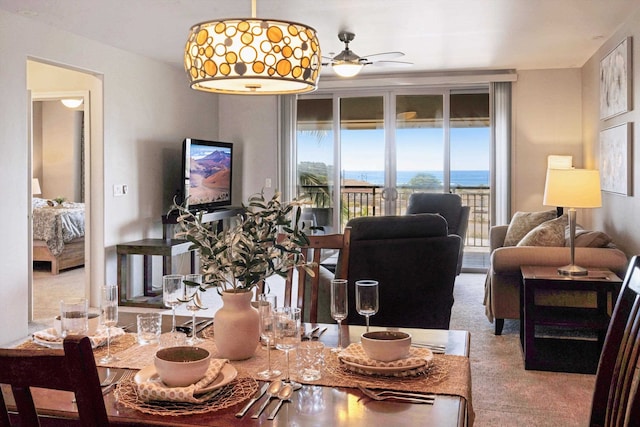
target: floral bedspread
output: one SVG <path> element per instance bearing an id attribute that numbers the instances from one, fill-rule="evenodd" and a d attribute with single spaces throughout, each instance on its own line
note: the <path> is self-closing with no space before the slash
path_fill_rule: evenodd
<path id="1" fill-rule="evenodd" d="M 84 214 L 85 208 L 84 203 L 78 203 L 64 202 L 61 206 L 51 207 L 47 205 L 47 201 L 43 199 L 33 198 L 33 239 L 45 241 L 49 249 L 54 256 L 58 256 L 64 248 L 64 243 L 85 235 L 85 218 Z"/>

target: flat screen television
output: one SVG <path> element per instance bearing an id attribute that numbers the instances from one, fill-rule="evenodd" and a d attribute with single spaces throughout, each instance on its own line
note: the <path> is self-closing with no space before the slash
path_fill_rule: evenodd
<path id="1" fill-rule="evenodd" d="M 231 205 L 232 181 L 233 144 L 228 142 L 210 141 L 190 138 L 186 138 L 183 142 L 182 170 L 184 183 L 183 188 L 182 201 L 186 200 L 190 211 L 210 211 L 222 207 Z"/>

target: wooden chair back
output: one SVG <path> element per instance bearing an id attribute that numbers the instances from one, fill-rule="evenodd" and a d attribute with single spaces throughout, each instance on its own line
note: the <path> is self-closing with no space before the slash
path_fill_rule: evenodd
<path id="1" fill-rule="evenodd" d="M 17 409 L 20 426 L 40 426 L 30 387 L 34 387 L 70 391 L 74 392 L 81 426 L 108 426 L 109 424 L 93 352 L 89 338 L 85 336 L 68 336 L 63 343 L 63 350 L 0 349 L 0 384 L 10 384 Z M 10 417 L 1 392 L 0 395 L 0 426 L 11 426 Z"/>
<path id="2" fill-rule="evenodd" d="M 318 301 L 320 277 L 320 266 L 322 250 L 327 249 L 335 249 L 339 250 L 339 258 L 334 276 L 340 279 L 347 279 L 348 275 L 350 236 L 350 228 L 346 227 L 343 234 L 317 235 L 308 236 L 309 240 L 309 245 L 302 248 L 302 252 L 306 260 L 314 263 L 313 270 L 314 276 L 310 277 L 310 294 L 309 321 L 316 324 L 318 317 Z M 297 306 L 305 313 L 305 300 L 307 273 L 303 268 L 298 268 L 298 285 Z M 293 271 L 290 271 L 285 282 L 285 296 L 284 306 L 291 306 L 294 276 Z"/>
<path id="3" fill-rule="evenodd" d="M 640 426 L 640 270 L 640 257 L 634 256 L 630 263 L 619 295 L 612 316 L 605 340 L 598 367 L 590 421 L 590 426 Z"/>

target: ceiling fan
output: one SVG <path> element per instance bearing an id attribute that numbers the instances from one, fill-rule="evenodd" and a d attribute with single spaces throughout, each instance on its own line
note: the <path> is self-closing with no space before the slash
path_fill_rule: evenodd
<path id="1" fill-rule="evenodd" d="M 323 57 L 323 66 L 331 65 L 336 74 L 343 77 L 352 77 L 358 74 L 365 65 L 386 66 L 407 66 L 414 65 L 410 62 L 398 61 L 390 61 L 392 59 L 404 56 L 404 52 L 388 52 L 373 54 L 361 57 L 349 49 L 349 43 L 355 38 L 355 34 L 350 32 L 343 31 L 338 34 L 339 40 L 345 44 L 345 49 L 337 55 L 333 57 Z"/>

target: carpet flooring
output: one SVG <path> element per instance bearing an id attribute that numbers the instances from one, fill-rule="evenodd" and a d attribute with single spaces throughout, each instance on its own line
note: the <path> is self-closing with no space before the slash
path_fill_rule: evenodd
<path id="1" fill-rule="evenodd" d="M 493 335 L 493 326 L 484 315 L 483 296 L 484 274 L 463 273 L 456 280 L 451 328 L 471 331 L 471 359 L 473 405 L 476 415 L 474 427 L 512 426 L 543 427 L 568 427 L 588 425 L 595 376 L 591 375 L 532 371 L 524 370 L 519 338 L 519 322 L 506 320 L 502 336 Z M 58 312 L 60 299 L 81 294 L 84 269 L 67 270 L 56 277 L 44 272 L 34 272 L 34 323 L 30 325 L 30 331 L 36 330 L 49 323 Z"/>

